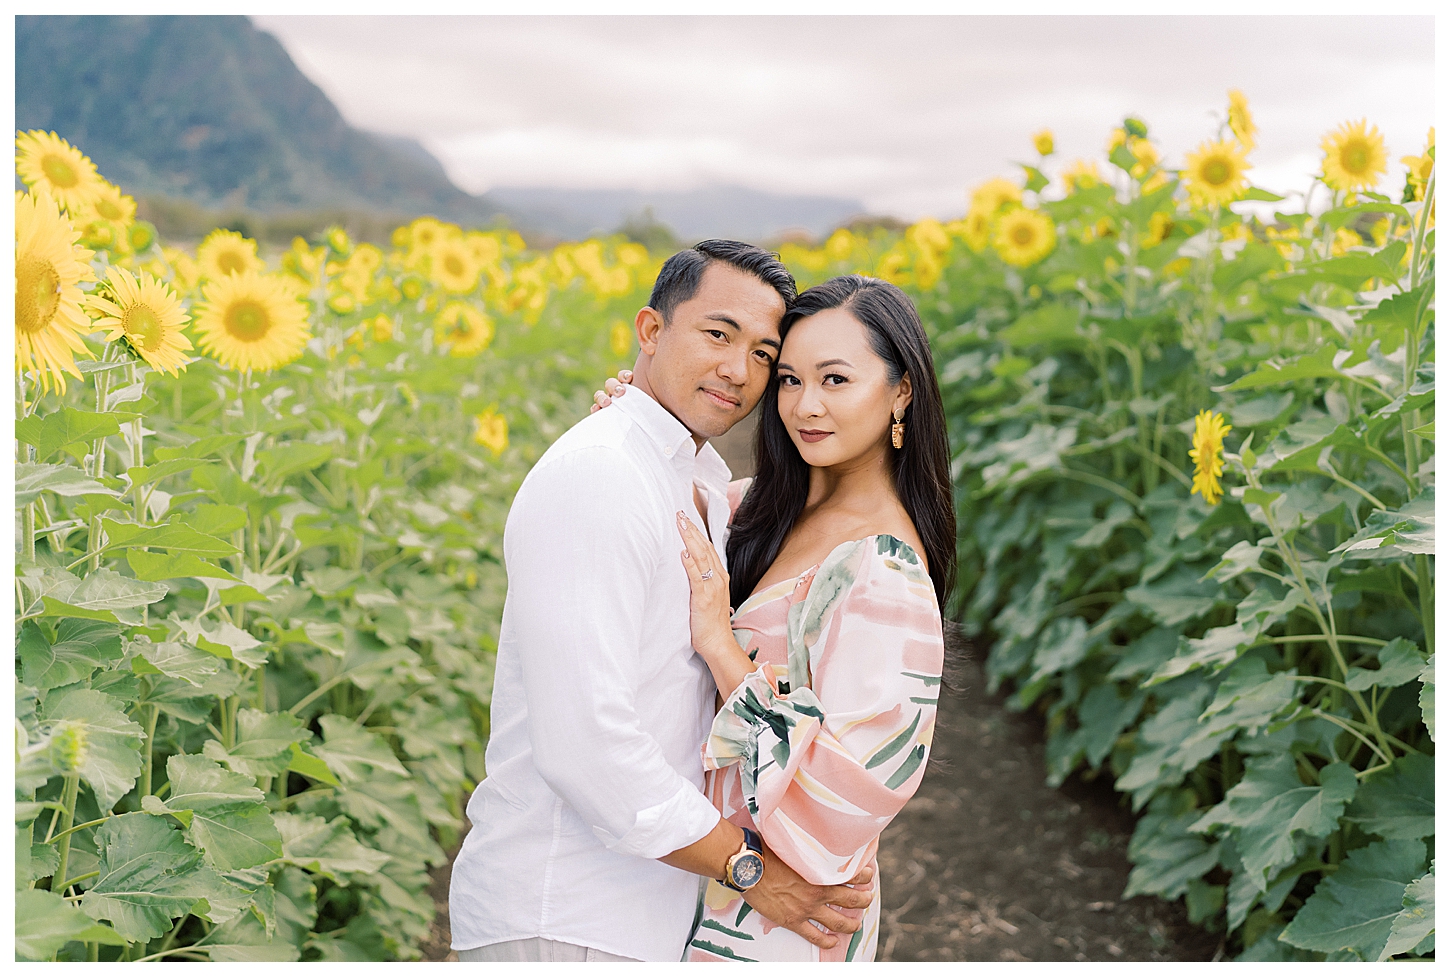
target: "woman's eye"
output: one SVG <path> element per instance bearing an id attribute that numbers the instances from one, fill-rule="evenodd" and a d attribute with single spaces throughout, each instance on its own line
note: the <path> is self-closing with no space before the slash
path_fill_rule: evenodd
<path id="1" fill-rule="evenodd" d="M 832 385 L 838 385 L 847 382 L 847 378 L 841 375 L 836 374 L 826 375 L 824 379 L 828 384 L 832 381 L 837 381 L 837 383 Z"/>
<path id="2" fill-rule="evenodd" d="M 799 382 L 797 378 L 789 375 L 782 375 L 779 379 L 782 386 L 793 386 L 798 385 Z"/>

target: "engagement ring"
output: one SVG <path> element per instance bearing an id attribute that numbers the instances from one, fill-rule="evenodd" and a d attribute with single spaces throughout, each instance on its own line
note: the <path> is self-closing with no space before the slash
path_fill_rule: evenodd
<path id="1" fill-rule="evenodd" d="M 700 575 L 702 580 L 709 580 L 713 578 L 714 574 L 713 567 Z"/>

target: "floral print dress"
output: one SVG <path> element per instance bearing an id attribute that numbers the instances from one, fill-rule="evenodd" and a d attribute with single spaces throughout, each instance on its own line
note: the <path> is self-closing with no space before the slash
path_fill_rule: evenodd
<path id="1" fill-rule="evenodd" d="M 905 542 L 884 533 L 838 545 L 819 566 L 750 596 L 732 618 L 736 638 L 759 666 L 736 688 L 717 715 L 703 752 L 707 795 L 728 821 L 758 830 L 767 846 L 805 879 L 816 884 L 845 884 L 865 865 L 875 865 L 879 835 L 920 785 L 934 727 L 944 650 L 941 622 L 932 582 L 916 552 Z M 701 888 L 697 925 L 684 954 L 687 961 L 749 960 L 872 961 L 879 936 L 880 888 L 865 911 L 861 930 L 824 951 L 759 915 L 736 892 L 710 879 Z"/>

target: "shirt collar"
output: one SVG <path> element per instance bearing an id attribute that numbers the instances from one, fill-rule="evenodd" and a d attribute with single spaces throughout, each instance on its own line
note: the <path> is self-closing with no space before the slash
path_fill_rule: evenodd
<path id="1" fill-rule="evenodd" d="M 695 443 L 688 429 L 673 415 L 653 398 L 638 388 L 626 386 L 624 395 L 614 401 L 614 408 L 624 410 L 644 431 L 676 468 L 688 472 L 692 467 L 694 476 L 723 492 L 730 479 L 731 473 L 728 466 L 712 445 L 707 442 L 696 452 Z"/>

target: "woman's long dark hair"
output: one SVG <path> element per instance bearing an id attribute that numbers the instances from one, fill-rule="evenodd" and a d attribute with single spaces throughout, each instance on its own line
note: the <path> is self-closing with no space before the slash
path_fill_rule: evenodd
<path id="1" fill-rule="evenodd" d="M 945 415 L 928 341 L 916 311 L 906 294 L 888 282 L 855 274 L 835 278 L 802 292 L 781 321 L 781 339 L 801 319 L 828 309 L 845 308 L 866 328 L 873 352 L 888 365 L 888 382 L 894 385 L 905 375 L 911 379 L 912 401 L 904 413 L 905 446 L 892 452 L 892 471 L 896 493 L 921 538 L 940 610 L 944 617 L 956 576 L 956 526 Z M 735 514 L 727 546 L 732 602 L 737 608 L 748 598 L 773 562 L 808 499 L 810 469 L 791 440 L 778 412 L 778 381 L 772 380 L 763 396 L 756 445 L 756 473 L 746 497 Z"/>

